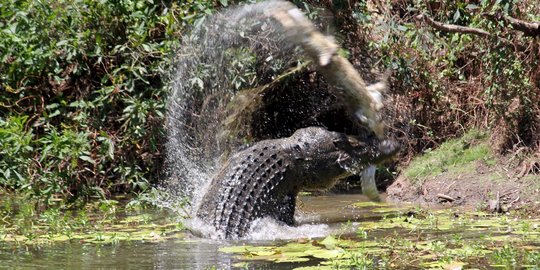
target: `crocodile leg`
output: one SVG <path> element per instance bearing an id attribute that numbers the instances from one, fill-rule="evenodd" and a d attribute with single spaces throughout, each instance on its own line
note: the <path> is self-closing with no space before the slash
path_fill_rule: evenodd
<path id="1" fill-rule="evenodd" d="M 288 225 L 290 226 L 294 226 L 294 215 L 296 204 L 296 192 L 292 192 L 286 195 L 285 195 L 284 199 L 279 206 L 278 210 L 276 214 L 276 219 L 283 222 Z"/>

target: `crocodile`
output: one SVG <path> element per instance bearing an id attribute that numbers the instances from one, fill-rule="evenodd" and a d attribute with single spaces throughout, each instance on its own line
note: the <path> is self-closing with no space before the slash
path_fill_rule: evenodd
<path id="1" fill-rule="evenodd" d="M 322 190 L 332 187 L 336 181 L 360 171 L 366 166 L 379 163 L 394 155 L 399 150 L 396 142 L 389 140 L 368 139 L 370 141 L 361 141 L 353 136 L 327 130 L 321 127 L 308 127 L 296 131 L 292 136 L 285 138 L 265 140 L 256 143 L 250 147 L 236 153 L 229 158 L 214 177 L 197 210 L 196 216 L 216 229 L 219 238 L 231 239 L 244 237 L 249 230 L 253 220 L 262 217 L 270 217 L 290 225 L 294 225 L 294 214 L 297 194 L 302 190 Z"/>

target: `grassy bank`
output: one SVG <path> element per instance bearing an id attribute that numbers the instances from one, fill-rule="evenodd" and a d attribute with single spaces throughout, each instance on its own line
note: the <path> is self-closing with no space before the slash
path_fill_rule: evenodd
<path id="1" fill-rule="evenodd" d="M 473 129 L 462 136 L 445 142 L 435 149 L 430 149 L 412 159 L 408 166 L 405 166 L 399 177 L 387 190 L 393 200 L 457 206 L 464 205 L 478 209 L 496 212 L 510 212 L 515 211 L 521 215 L 530 216 L 538 216 L 540 188 L 540 178 L 535 174 L 528 174 L 529 168 L 527 163 L 520 162 L 521 157 L 515 153 L 504 155 L 497 155 L 491 147 L 489 133 Z"/>
<path id="2" fill-rule="evenodd" d="M 474 171 L 476 162 L 482 162 L 489 167 L 496 165 L 496 158 L 489 144 L 489 137 L 487 133 L 472 129 L 459 138 L 449 140 L 443 143 L 435 149 L 428 149 L 422 154 L 414 158 L 407 167 L 403 170 L 402 174 L 414 183 L 420 182 L 428 176 L 435 176 L 444 173 L 454 174 L 459 172 Z"/>

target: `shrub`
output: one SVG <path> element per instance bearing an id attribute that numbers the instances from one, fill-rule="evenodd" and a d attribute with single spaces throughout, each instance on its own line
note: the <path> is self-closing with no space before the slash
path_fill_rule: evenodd
<path id="1" fill-rule="evenodd" d="M 227 1 L 171 1 L 129 0 L 115 1 L 65 0 L 49 2 L 30 0 L 17 1 L 0 0 L 0 79 L 1 83 L 0 102 L 0 135 L 1 139 L 0 186 L 9 189 L 20 190 L 47 200 L 55 196 L 74 199 L 92 196 L 104 197 L 112 192 L 143 191 L 158 177 L 161 156 L 162 126 L 167 90 L 166 76 L 171 64 L 171 57 L 181 38 L 180 32 L 219 6 L 227 5 Z"/>

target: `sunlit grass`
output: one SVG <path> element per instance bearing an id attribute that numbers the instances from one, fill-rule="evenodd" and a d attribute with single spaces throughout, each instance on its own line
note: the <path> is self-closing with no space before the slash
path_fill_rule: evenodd
<path id="1" fill-rule="evenodd" d="M 416 157 L 404 171 L 404 175 L 413 182 L 417 182 L 423 178 L 429 176 L 433 176 L 447 171 L 470 170 L 474 169 L 472 162 L 478 161 L 482 161 L 489 166 L 495 165 L 496 161 L 489 145 L 487 133 L 473 129 L 468 132 L 459 138 L 448 140 L 435 149 L 426 151 L 423 155 Z"/>

